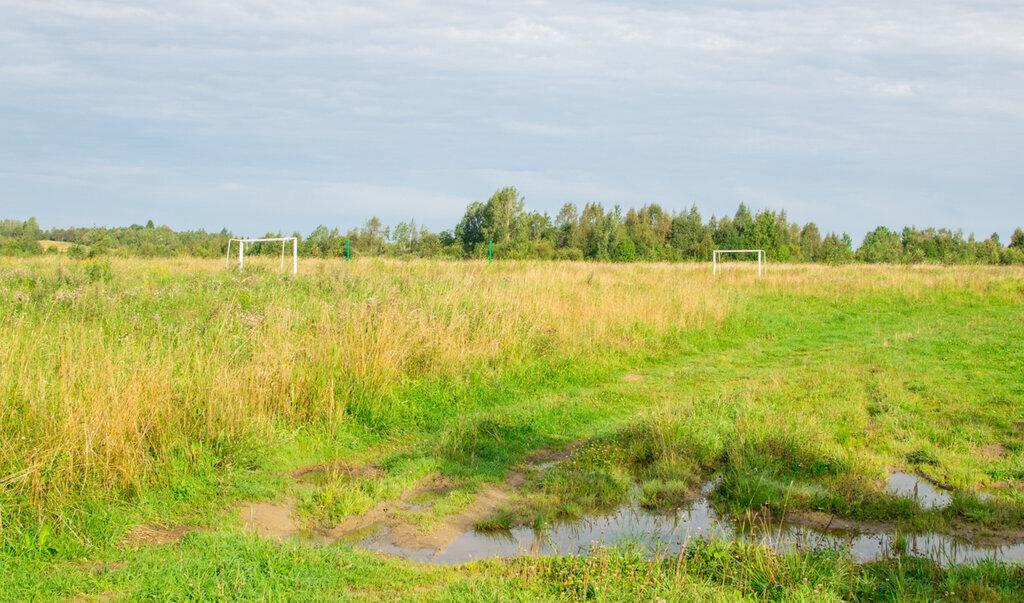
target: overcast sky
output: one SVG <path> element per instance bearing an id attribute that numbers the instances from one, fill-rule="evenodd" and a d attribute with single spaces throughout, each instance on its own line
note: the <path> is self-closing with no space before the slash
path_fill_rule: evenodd
<path id="1" fill-rule="evenodd" d="M 38 218 L 42 226 L 123 225 L 146 222 L 254 235 L 276 230 L 308 232 L 319 223 L 348 229 L 376 214 L 389 224 L 412 218 L 436 230 L 453 227 L 470 201 L 485 200 L 500 186 L 516 186 L 530 208 L 555 214 L 565 201 L 634 207 L 654 202 L 674 211 L 696 204 L 705 218 L 734 212 L 737 204 L 787 211 L 791 221 L 815 221 L 823 231 L 849 231 L 857 242 L 874 226 L 945 226 L 1004 239 L 1024 218 L 1024 2 L 1009 1 L 707 2 L 489 2 L 453 0 L 374 2 L 279 0 L 211 1 L 0 0 L 0 217 Z"/>

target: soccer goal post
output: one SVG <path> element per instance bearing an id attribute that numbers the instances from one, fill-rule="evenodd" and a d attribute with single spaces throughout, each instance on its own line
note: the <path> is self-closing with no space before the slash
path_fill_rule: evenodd
<path id="1" fill-rule="evenodd" d="M 766 255 L 764 250 L 756 249 L 758 250 L 713 250 L 713 275 L 717 274 L 719 270 L 719 254 L 745 254 L 756 253 L 757 255 L 758 269 L 758 276 L 762 275 L 763 271 L 763 266 L 766 266 Z"/>
<path id="2" fill-rule="evenodd" d="M 281 249 L 281 270 L 284 270 L 285 263 L 285 251 L 288 240 L 292 242 L 292 246 L 293 274 L 297 274 L 297 237 L 283 237 L 279 238 L 235 238 L 229 239 L 226 254 L 226 258 L 225 267 L 227 268 L 230 262 L 231 248 L 233 242 L 238 242 L 238 264 L 240 268 L 244 265 L 244 251 L 246 243 L 265 242 L 273 242 L 280 241 L 282 246 Z"/>

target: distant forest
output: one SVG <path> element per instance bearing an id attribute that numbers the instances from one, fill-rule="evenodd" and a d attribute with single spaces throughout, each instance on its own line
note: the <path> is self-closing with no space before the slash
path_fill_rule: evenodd
<path id="1" fill-rule="evenodd" d="M 710 261 L 714 249 L 763 249 L 773 262 L 853 263 L 1024 264 L 1024 230 L 1017 228 L 1006 246 L 995 233 L 981 241 L 959 230 L 907 227 L 895 232 L 881 226 L 868 233 L 857 248 L 848 234 L 821 233 L 813 221 L 802 226 L 788 221 L 785 211 L 752 212 L 742 203 L 734 215 L 704 220 L 695 206 L 685 212 L 667 212 L 655 203 L 623 212 L 618 205 L 610 210 L 591 202 L 580 209 L 567 202 L 554 218 L 546 213 L 526 211 L 521 193 L 510 187 L 498 190 L 485 202 L 472 202 L 455 228 L 435 233 L 410 221 L 386 226 L 376 217 L 346 232 L 320 225 L 305 237 L 300 235 L 299 253 L 304 257 L 345 257 L 347 246 L 353 257 L 382 256 L 464 259 L 488 257 L 489 249 L 496 259 L 582 260 L 627 262 L 642 261 Z M 26 221 L 0 220 L 0 255 L 63 253 L 80 258 L 106 255 L 153 257 L 191 256 L 223 257 L 232 233 L 225 229 L 213 234 L 203 230 L 177 232 L 166 226 L 134 225 L 123 227 L 77 228 L 41 230 L 34 217 Z M 280 254 L 280 243 L 254 244 L 247 253 Z M 70 245 L 41 245 L 40 241 L 64 242 Z M 287 236 L 282 233 L 268 233 L 264 236 Z"/>

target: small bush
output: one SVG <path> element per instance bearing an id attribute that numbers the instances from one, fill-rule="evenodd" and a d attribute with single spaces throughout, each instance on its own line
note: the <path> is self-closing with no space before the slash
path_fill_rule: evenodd
<path id="1" fill-rule="evenodd" d="M 613 260 L 619 262 L 637 262 L 638 256 L 635 245 L 631 239 L 627 238 L 622 238 L 616 245 L 613 252 Z"/>
<path id="2" fill-rule="evenodd" d="M 560 260 L 579 261 L 583 261 L 583 254 L 580 249 L 572 247 L 573 248 L 561 248 L 556 251 L 555 255 L 555 259 Z"/>

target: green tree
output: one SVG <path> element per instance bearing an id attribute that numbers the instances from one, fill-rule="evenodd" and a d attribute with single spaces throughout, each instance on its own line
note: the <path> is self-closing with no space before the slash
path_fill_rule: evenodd
<path id="1" fill-rule="evenodd" d="M 1024 231 L 1019 226 L 1014 232 L 1011 237 L 1011 241 L 1009 247 L 1017 249 L 1024 251 Z M 994 238 L 997 235 L 993 235 Z"/>
<path id="2" fill-rule="evenodd" d="M 819 230 L 814 222 L 810 222 L 805 225 L 801 231 L 800 237 L 801 253 L 803 261 L 812 262 L 819 262 L 823 259 L 821 251 L 822 242 Z"/>
<path id="3" fill-rule="evenodd" d="M 612 237 L 615 231 L 616 221 L 611 212 L 606 213 L 601 204 L 593 203 L 587 203 L 579 219 L 583 256 L 589 259 L 602 260 L 608 259 L 611 251 Z"/>
<path id="4" fill-rule="evenodd" d="M 330 232 L 325 225 L 319 225 L 303 240 L 303 244 L 300 247 L 303 253 L 315 257 L 327 257 L 330 246 Z"/>
<path id="5" fill-rule="evenodd" d="M 393 228 L 391 233 L 396 252 L 400 254 L 406 254 L 411 253 L 415 235 L 415 223 L 400 222 Z"/>
<path id="6" fill-rule="evenodd" d="M 898 263 L 901 259 L 903 248 L 900 235 L 891 231 L 884 226 L 879 226 L 874 230 L 867 233 L 861 246 L 856 253 L 857 259 L 869 263 Z"/>
<path id="7" fill-rule="evenodd" d="M 832 264 L 843 264 L 852 262 L 854 258 L 854 254 L 852 248 L 852 241 L 848 234 L 844 233 L 841 238 L 834 233 L 830 233 L 822 240 L 822 249 L 823 261 Z"/>
<path id="8" fill-rule="evenodd" d="M 556 248 L 580 248 L 579 225 L 579 216 L 578 211 L 575 205 L 571 203 L 567 203 L 563 205 L 555 219 L 555 226 L 558 232 L 556 244 Z"/>
<path id="9" fill-rule="evenodd" d="M 546 213 L 534 212 L 530 212 L 523 215 L 522 222 L 525 226 L 527 237 L 530 241 L 538 241 L 544 239 L 552 243 L 557 239 L 557 231 L 551 220 L 550 216 Z"/>
<path id="10" fill-rule="evenodd" d="M 739 248 L 748 249 L 754 247 L 754 223 L 751 214 L 745 204 L 741 203 L 738 208 L 732 222 L 738 237 L 734 249 Z"/>
<path id="11" fill-rule="evenodd" d="M 662 247 L 666 246 L 671 235 L 672 227 L 672 217 L 657 204 L 651 204 L 639 210 L 639 218 L 644 222 L 649 224 L 655 236 L 657 246 Z"/>
<path id="12" fill-rule="evenodd" d="M 384 237 L 384 232 L 382 223 L 378 217 L 372 216 L 365 224 L 362 233 L 367 242 L 369 250 L 369 255 L 373 256 L 380 251 L 381 244 Z"/>
<path id="13" fill-rule="evenodd" d="M 1007 265 L 1013 265 L 1024 264 L 1024 251 L 1019 247 L 1008 246 L 1000 252 L 1000 263 Z"/>
<path id="14" fill-rule="evenodd" d="M 995 232 L 991 236 L 980 244 L 978 254 L 978 261 L 987 264 L 998 264 L 1000 260 L 1000 251 L 1001 247 L 998 236 Z"/>
<path id="15" fill-rule="evenodd" d="M 485 205 L 484 212 L 485 229 L 489 239 L 499 243 L 510 243 L 521 234 L 521 218 L 524 206 L 524 200 L 514 187 L 505 187 L 495 192 Z"/>
<path id="16" fill-rule="evenodd" d="M 619 262 L 635 262 L 638 258 L 637 250 L 634 243 L 631 238 L 627 236 L 620 237 L 615 246 L 612 256 L 612 260 Z"/>
<path id="17" fill-rule="evenodd" d="M 42 232 L 38 224 L 37 220 L 34 216 L 31 217 L 24 223 L 22 231 L 22 236 L 32 240 L 37 241 L 41 239 Z"/>
<path id="18" fill-rule="evenodd" d="M 799 258 L 800 251 L 799 242 L 799 230 L 795 225 L 789 225 L 786 212 L 783 210 L 772 214 L 775 223 L 771 248 L 774 252 L 774 258 L 780 262 L 785 262 L 790 260 L 792 255 L 794 260 Z"/>
<path id="19" fill-rule="evenodd" d="M 427 258 L 434 257 L 440 254 L 443 246 L 441 237 L 437 234 L 431 232 L 425 227 L 420 230 L 419 235 L 416 240 L 415 247 L 415 251 L 418 256 Z"/>
<path id="20" fill-rule="evenodd" d="M 712 232 L 710 228 L 706 226 L 702 230 L 701 238 L 695 244 L 693 248 L 694 254 L 694 258 L 700 261 L 711 261 L 715 246 L 712 236 Z"/>
<path id="21" fill-rule="evenodd" d="M 456 240 L 462 245 L 465 254 L 472 254 L 476 248 L 486 240 L 487 219 L 484 204 L 477 201 L 468 204 L 465 214 L 455 229 L 454 234 Z"/>
<path id="22" fill-rule="evenodd" d="M 711 259 L 703 257 L 703 253 L 705 245 L 705 232 L 706 228 L 695 205 L 688 212 L 673 219 L 672 224 L 672 234 L 670 240 L 671 246 L 677 250 L 680 257 L 687 259 L 696 259 L 700 260 Z"/>
<path id="23" fill-rule="evenodd" d="M 741 237 L 733 221 L 727 215 L 718 222 L 718 225 L 713 235 L 714 242 L 717 249 L 724 249 L 733 250 L 743 248 Z"/>
<path id="24" fill-rule="evenodd" d="M 27 228 L 18 240 L 18 245 L 19 254 L 30 255 L 37 255 L 42 254 L 43 250 L 37 239 L 32 236 L 31 232 Z"/>
<path id="25" fill-rule="evenodd" d="M 748 248 L 759 249 L 764 249 L 769 259 L 778 260 L 777 250 L 775 246 L 776 234 L 776 218 L 767 210 L 763 210 L 757 214 L 754 220 L 751 236 L 748 237 Z"/>

